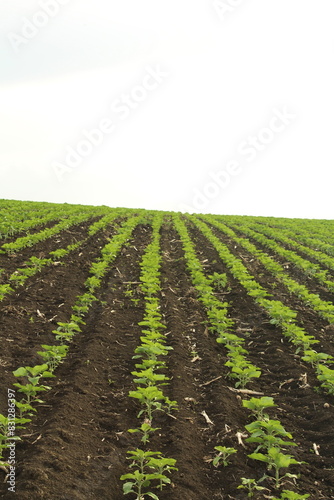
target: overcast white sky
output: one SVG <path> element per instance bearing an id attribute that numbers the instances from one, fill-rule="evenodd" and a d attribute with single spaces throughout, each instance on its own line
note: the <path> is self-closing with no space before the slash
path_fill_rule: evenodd
<path id="1" fill-rule="evenodd" d="M 334 218 L 333 187 L 334 174 L 333 155 L 334 78 L 333 63 L 334 33 L 333 26 L 334 0 L 97 0 L 2 0 L 0 4 L 0 55 L 1 59 L 0 126 L 0 198 L 60 202 L 211 213 L 316 218 Z"/>

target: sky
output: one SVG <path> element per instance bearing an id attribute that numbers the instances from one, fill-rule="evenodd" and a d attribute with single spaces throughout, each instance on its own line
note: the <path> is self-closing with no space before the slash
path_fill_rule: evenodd
<path id="1" fill-rule="evenodd" d="M 332 27 L 334 0 L 168 0 L 2 0 L 0 6 L 0 198 L 204 213 L 327 219 L 334 219 L 333 186 L 334 174 L 333 155 L 334 77 L 333 64 L 334 32 Z"/>

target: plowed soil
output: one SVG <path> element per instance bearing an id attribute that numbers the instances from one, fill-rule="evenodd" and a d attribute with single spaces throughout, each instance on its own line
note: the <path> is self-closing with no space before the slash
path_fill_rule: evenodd
<path id="1" fill-rule="evenodd" d="M 80 333 L 73 337 L 66 360 L 55 371 L 56 378 L 47 379 L 51 389 L 42 394 L 43 403 L 36 405 L 37 411 L 16 446 L 16 494 L 8 491 L 5 471 L 0 470 L 0 498 L 24 500 L 120 500 L 124 498 L 120 476 L 128 471 L 127 451 L 141 446 L 138 435 L 126 432 L 137 425 L 138 404 L 127 393 L 135 388 L 131 373 L 135 368 L 134 351 L 140 340 L 144 305 L 139 283 L 141 257 L 151 238 L 151 226 L 139 225 L 110 268 L 98 292 Z M 161 429 L 150 440 L 149 447 L 177 460 L 178 471 L 171 473 L 172 485 L 157 493 L 161 500 L 208 500 L 247 499 L 246 492 L 237 488 L 241 477 L 260 479 L 266 469 L 246 456 L 254 451 L 254 446 L 246 443 L 244 426 L 251 422 L 250 413 L 241 405 L 241 396 L 228 376 L 226 349 L 217 343 L 206 322 L 206 316 L 187 272 L 182 245 L 177 233 L 168 225 L 164 225 L 161 234 L 162 265 L 160 302 L 169 345 L 174 347 L 168 356 L 166 374 L 171 380 L 164 390 L 170 399 L 178 401 L 178 410 L 171 415 L 156 413 L 154 424 Z M 228 274 L 228 287 L 216 296 L 229 303 L 229 314 L 235 322 L 237 334 L 245 337 L 250 360 L 263 371 L 261 377 L 248 385 L 248 389 L 274 398 L 277 405 L 269 414 L 280 420 L 298 445 L 288 450 L 296 459 L 307 463 L 290 469 L 301 476 L 296 483 L 286 481 L 284 488 L 310 494 L 310 500 L 334 498 L 334 397 L 323 393 L 311 367 L 303 362 L 278 328 L 269 323 L 269 318 L 231 275 L 207 240 L 193 227 L 189 231 L 208 275 L 216 272 Z M 41 345 L 55 343 L 53 333 L 58 321 L 68 321 L 76 298 L 85 291 L 84 282 L 89 277 L 89 268 L 113 233 L 113 227 L 96 234 L 57 264 L 45 268 L 0 303 L 1 341 L 0 368 L 2 387 L 0 394 L 0 413 L 7 413 L 7 390 L 16 381 L 11 372 L 21 366 L 33 366 L 42 362 L 37 353 Z M 246 252 L 215 229 L 220 238 L 243 262 L 262 285 L 276 298 L 298 311 L 298 323 L 319 340 L 319 349 L 334 356 L 333 331 L 324 320 L 294 297 Z M 9 275 L 32 255 L 47 256 L 48 252 L 86 238 L 88 223 L 83 223 L 13 257 L 0 256 L 0 267 Z M 232 456 L 228 467 L 213 467 L 214 446 L 234 446 L 239 451 Z M 269 489 L 253 498 L 270 498 L 274 493 L 271 481 L 261 483 Z M 317 294 L 316 284 L 311 281 L 305 284 Z M 296 272 L 293 278 L 305 283 L 305 279 Z M 327 293 L 326 300 L 334 301 L 334 296 Z"/>

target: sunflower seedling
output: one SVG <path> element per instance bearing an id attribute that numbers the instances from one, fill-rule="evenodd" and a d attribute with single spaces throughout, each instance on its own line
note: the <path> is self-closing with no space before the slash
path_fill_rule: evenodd
<path id="1" fill-rule="evenodd" d="M 37 365 L 33 367 L 21 367 L 14 371 L 13 373 L 15 377 L 26 377 L 28 382 L 27 384 L 13 383 L 14 386 L 18 387 L 18 390 L 26 395 L 26 401 L 29 406 L 32 401 L 37 402 L 43 402 L 37 398 L 37 392 L 44 391 L 50 389 L 50 387 L 45 385 L 38 385 L 40 378 L 49 377 L 55 377 L 48 369 L 48 364 L 43 364 L 41 365 Z"/>
<path id="2" fill-rule="evenodd" d="M 150 386 L 146 387 L 138 387 L 136 391 L 130 391 L 128 396 L 138 399 L 145 408 L 141 410 L 138 414 L 138 419 L 143 413 L 147 412 L 147 418 L 151 423 L 152 417 L 153 412 L 162 409 L 162 404 L 160 401 L 164 400 L 165 398 L 161 390 L 160 390 L 155 386 Z"/>
<path id="3" fill-rule="evenodd" d="M 308 494 L 302 495 L 297 493 L 290 490 L 283 490 L 280 497 L 279 498 L 275 497 L 272 497 L 272 500 L 304 500 L 308 498 L 309 498 L 310 495 Z"/>
<path id="4" fill-rule="evenodd" d="M 76 333 L 81 332 L 81 330 L 79 326 L 74 322 L 65 323 L 61 322 L 57 322 L 58 326 L 58 328 L 57 329 L 52 331 L 56 336 L 56 340 L 59 340 L 63 345 L 63 342 L 70 341 L 75 334 Z"/>
<path id="5" fill-rule="evenodd" d="M 311 363 L 312 367 L 315 367 L 317 372 L 320 373 L 319 366 L 323 363 L 333 363 L 333 356 L 330 355 L 322 352 L 319 353 L 313 350 L 306 350 L 302 359 L 304 361 Z"/>
<path id="6" fill-rule="evenodd" d="M 258 447 L 256 448 L 255 453 L 257 453 L 260 449 L 264 448 L 267 450 L 272 447 L 280 448 L 286 446 L 296 446 L 296 443 L 289 441 L 283 441 L 282 437 L 292 439 L 292 435 L 284 429 L 281 423 L 277 420 L 259 420 L 245 426 L 246 430 L 251 434 L 251 437 L 247 438 L 246 441 L 252 443 L 259 443 Z"/>
<path id="7" fill-rule="evenodd" d="M 156 432 L 155 431 L 161 429 L 159 428 L 153 428 L 149 423 L 145 423 L 145 422 L 139 427 L 141 428 L 128 429 L 128 432 L 133 433 L 140 432 L 143 434 L 141 438 L 141 441 L 145 444 L 150 441 L 149 440 L 150 433 Z"/>
<path id="8" fill-rule="evenodd" d="M 288 473 L 280 477 L 280 470 L 283 468 L 287 468 L 291 465 L 296 464 L 302 464 L 306 462 L 300 462 L 296 460 L 290 455 L 285 454 L 281 453 L 279 449 L 275 447 L 270 447 L 267 455 L 260 453 L 252 453 L 247 457 L 267 463 L 268 470 L 274 469 L 275 473 L 275 487 L 279 488 L 281 482 L 285 477 L 296 479 L 298 476 Z M 262 478 L 264 479 L 267 477 L 271 477 L 266 475 Z"/>
<path id="9" fill-rule="evenodd" d="M 50 372 L 53 372 L 57 366 L 61 363 L 63 359 L 66 355 L 68 348 L 69 347 L 65 345 L 55 346 L 45 345 L 40 346 L 46 350 L 37 352 L 43 359 L 49 368 Z"/>
<path id="10" fill-rule="evenodd" d="M 271 397 L 263 396 L 265 397 L 257 398 L 252 398 L 249 400 L 244 400 L 242 401 L 242 405 L 252 411 L 257 419 L 260 420 L 269 420 L 269 418 L 268 414 L 264 413 L 265 409 L 277 406 L 274 402 L 273 398 Z"/>
<path id="11" fill-rule="evenodd" d="M 171 483 L 170 479 L 165 475 L 166 472 L 170 472 L 172 470 L 179 470 L 175 466 L 176 460 L 169 458 L 156 458 L 152 457 L 148 463 L 148 466 L 156 471 L 156 473 L 160 475 L 159 484 L 157 487 L 161 492 L 164 485 Z"/>
<path id="12" fill-rule="evenodd" d="M 258 485 L 255 479 L 245 478 L 241 478 L 242 484 L 237 487 L 237 489 L 246 489 L 247 491 L 247 497 L 250 498 L 254 496 L 254 492 L 257 491 L 261 491 L 267 489 Z"/>
<path id="13" fill-rule="evenodd" d="M 213 448 L 219 452 L 219 454 L 213 459 L 212 463 L 216 468 L 222 461 L 222 463 L 224 467 L 228 465 L 229 465 L 228 457 L 238 451 L 235 448 L 222 446 L 217 446 Z"/>
<path id="14" fill-rule="evenodd" d="M 143 488 L 149 487 L 152 480 L 161 479 L 161 474 L 154 473 L 152 474 L 146 472 L 149 462 L 152 457 L 161 455 L 161 452 L 152 452 L 148 451 L 146 452 L 140 449 L 136 449 L 135 451 L 130 451 L 126 452 L 131 456 L 127 458 L 134 460 L 130 466 L 139 468 L 132 473 L 125 474 L 120 477 L 121 480 L 130 480 L 123 484 L 123 491 L 124 495 L 131 493 L 137 494 L 136 500 L 143 500 L 144 496 Z M 153 492 L 145 492 L 145 494 L 154 500 L 160 500 Z"/>
<path id="15" fill-rule="evenodd" d="M 222 290 L 222 289 L 226 288 L 227 282 L 228 282 L 227 277 L 228 276 L 224 273 L 220 274 L 216 272 L 209 276 L 209 278 L 210 280 L 213 285 L 216 286 L 218 290 Z"/>
<path id="16" fill-rule="evenodd" d="M 158 374 L 154 372 L 152 368 L 148 368 L 148 369 L 140 371 L 141 372 L 135 371 L 130 373 L 138 378 L 134 379 L 135 384 L 142 384 L 148 386 L 159 385 L 168 385 L 165 381 L 169 380 L 169 377 L 168 377 L 163 374 Z"/>

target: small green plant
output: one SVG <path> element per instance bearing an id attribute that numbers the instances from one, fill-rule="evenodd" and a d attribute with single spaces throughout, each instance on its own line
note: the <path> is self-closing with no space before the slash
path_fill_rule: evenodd
<path id="1" fill-rule="evenodd" d="M 16 401 L 15 400 L 15 404 L 19 412 L 19 418 L 23 418 L 24 415 L 32 416 L 34 414 L 30 412 L 36 412 L 36 409 L 31 406 L 30 404 L 22 402 Z"/>
<path id="2" fill-rule="evenodd" d="M 137 384 L 142 384 L 148 386 L 157 385 L 167 385 L 167 380 L 169 380 L 169 377 L 168 377 L 163 374 L 159 374 L 155 373 L 151 367 L 146 369 L 139 372 L 137 371 L 131 372 L 132 376 L 133 375 L 140 378 L 135 378 L 134 381 Z"/>
<path id="3" fill-rule="evenodd" d="M 176 461 L 175 459 L 160 457 L 162 458 L 156 458 L 152 457 L 147 465 L 154 470 L 160 475 L 159 481 L 159 485 L 156 487 L 162 491 L 163 486 L 171 483 L 170 479 L 165 475 L 166 472 L 170 472 L 172 470 L 179 470 L 175 467 Z"/>
<path id="4" fill-rule="evenodd" d="M 238 452 L 235 448 L 222 446 L 217 446 L 213 448 L 218 451 L 218 455 L 214 458 L 212 463 L 216 468 L 222 461 L 222 463 L 224 467 L 228 465 L 229 465 L 228 457 L 233 454 Z"/>
<path id="5" fill-rule="evenodd" d="M 43 391 L 50 389 L 50 387 L 45 385 L 38 385 L 40 378 L 49 377 L 55 377 L 48 369 L 48 364 L 43 364 L 41 365 L 37 365 L 33 367 L 21 367 L 14 371 L 13 373 L 15 377 L 26 377 L 27 380 L 27 384 L 14 383 L 13 385 L 17 387 L 19 391 L 25 394 L 26 398 L 26 402 L 29 406 L 31 402 L 44 402 L 37 398 L 38 392 Z"/>
<path id="6" fill-rule="evenodd" d="M 235 383 L 235 387 L 245 388 L 247 384 L 251 381 L 252 378 L 259 378 L 261 375 L 261 371 L 254 365 L 248 362 L 243 356 L 238 354 L 230 360 L 225 363 L 226 366 L 231 367 L 231 372 L 229 375 L 229 377 L 237 379 L 237 382 Z"/>
<path id="7" fill-rule="evenodd" d="M 2 301 L 7 294 L 13 291 L 13 288 L 8 284 L 3 284 L 5 285 L 0 285 L 0 301 Z"/>
<path id="8" fill-rule="evenodd" d="M 312 367 L 316 367 L 316 371 L 319 373 L 320 372 L 319 367 L 322 363 L 333 363 L 333 356 L 330 355 L 322 352 L 319 353 L 313 350 L 306 350 L 305 352 L 304 350 L 304 355 L 301 360 L 311 363 Z"/>
<path id="9" fill-rule="evenodd" d="M 149 443 L 149 438 L 150 434 L 154 432 L 160 428 L 153 428 L 149 423 L 145 423 L 145 422 L 138 428 L 136 428 L 128 429 L 128 432 L 133 433 L 141 432 L 143 434 L 141 438 L 141 440 L 145 445 L 148 441 Z"/>
<path id="10" fill-rule="evenodd" d="M 216 272 L 209 276 L 210 282 L 219 290 L 225 289 L 228 282 L 227 275 L 224 273 L 220 274 Z"/>
<path id="11" fill-rule="evenodd" d="M 267 455 L 260 453 L 252 453 L 247 457 L 267 463 L 268 470 L 274 469 L 275 476 L 274 477 L 275 483 L 275 487 L 279 488 L 281 482 L 287 477 L 296 479 L 298 476 L 288 473 L 280 477 L 280 472 L 282 468 L 287 468 L 291 465 L 296 464 L 301 464 L 306 462 L 300 462 L 294 459 L 291 455 L 283 454 L 279 449 L 275 447 L 270 447 Z M 265 475 L 263 479 L 267 477 L 269 478 L 270 476 Z"/>
<path id="12" fill-rule="evenodd" d="M 136 391 L 130 391 L 128 396 L 138 399 L 144 407 L 138 414 L 138 419 L 145 411 L 149 422 L 152 422 L 152 418 L 153 412 L 162 409 L 162 402 L 165 398 L 161 390 L 160 390 L 155 386 L 150 386 L 146 387 L 138 387 Z"/>
<path id="13" fill-rule="evenodd" d="M 262 396 L 264 397 L 258 398 L 253 397 L 249 400 L 243 400 L 242 405 L 252 411 L 258 420 L 269 420 L 269 416 L 263 411 L 269 408 L 277 406 L 274 402 L 273 397 Z"/>
<path id="14" fill-rule="evenodd" d="M 96 276 L 91 276 L 85 281 L 85 285 L 88 290 L 92 293 L 95 289 L 96 288 L 100 287 L 101 283 L 101 280 Z"/>
<path id="15" fill-rule="evenodd" d="M 177 401 L 173 400 L 175 401 L 170 400 L 169 398 L 165 396 L 164 401 L 164 409 L 165 409 L 167 414 L 171 414 L 169 413 L 173 410 L 177 410 L 178 409 L 178 405 Z"/>
<path id="16" fill-rule="evenodd" d="M 310 495 L 308 494 L 302 495 L 297 493 L 290 490 L 283 490 L 280 497 L 279 498 L 275 497 L 272 497 L 272 500 L 304 500 L 308 498 L 309 498 Z"/>
<path id="17" fill-rule="evenodd" d="M 39 273 L 41 270 L 43 266 L 48 265 L 52 263 L 51 259 L 41 259 L 34 256 L 31 256 L 29 260 L 32 267 L 36 269 Z"/>
<path id="18" fill-rule="evenodd" d="M 322 382 L 321 386 L 326 389 L 329 394 L 333 394 L 334 396 L 334 370 L 322 365 L 318 365 L 318 374 L 317 378 Z"/>
<path id="19" fill-rule="evenodd" d="M 158 472 L 161 470 L 168 471 L 172 469 L 175 464 L 175 460 L 171 459 L 166 459 L 174 461 L 171 463 L 164 463 L 160 461 L 165 459 L 161 456 L 161 452 L 144 451 L 140 449 L 136 449 L 135 451 L 130 451 L 126 452 L 131 456 L 127 458 L 134 460 L 130 466 L 138 468 L 132 473 L 125 474 L 120 477 L 121 480 L 130 480 L 123 484 L 123 491 L 124 495 L 131 493 L 136 494 L 136 500 L 143 500 L 145 494 L 154 500 L 159 500 L 158 496 L 151 492 L 144 492 L 143 489 L 149 487 L 154 480 L 159 481 L 159 489 L 165 482 L 165 484 L 170 482 L 169 478 L 162 473 Z M 159 464 L 156 462 L 152 462 L 153 458 L 157 459 L 159 457 Z M 155 470 L 154 474 L 146 470 L 151 469 Z"/>
<path id="20" fill-rule="evenodd" d="M 245 478 L 241 478 L 242 484 L 237 487 L 237 489 L 246 489 L 248 498 L 252 498 L 254 495 L 255 491 L 261 491 L 267 489 L 258 485 L 255 479 Z"/>
<path id="21" fill-rule="evenodd" d="M 66 355 L 68 350 L 68 346 L 64 345 L 57 346 L 45 345 L 40 346 L 45 350 L 43 351 L 38 351 L 38 353 L 48 365 L 50 372 L 53 372 L 57 366 L 61 363 Z"/>
<path id="22" fill-rule="evenodd" d="M 52 331 L 56 336 L 56 340 L 60 341 L 62 345 L 65 342 L 69 342 L 76 333 L 81 332 L 81 330 L 77 323 L 76 323 L 72 321 L 68 323 L 61 322 L 57 322 L 58 326 L 58 328 L 57 329 Z"/>
<path id="23" fill-rule="evenodd" d="M 292 435 L 284 429 L 281 423 L 277 420 L 259 420 L 245 426 L 246 430 L 251 434 L 251 437 L 247 438 L 246 441 L 252 443 L 257 443 L 259 444 L 255 451 L 256 454 L 260 449 L 264 448 L 267 450 L 272 447 L 280 448 L 287 446 L 296 446 L 296 443 L 289 441 L 284 441 L 281 437 L 285 438 L 292 439 Z"/>

